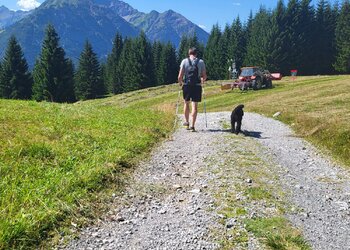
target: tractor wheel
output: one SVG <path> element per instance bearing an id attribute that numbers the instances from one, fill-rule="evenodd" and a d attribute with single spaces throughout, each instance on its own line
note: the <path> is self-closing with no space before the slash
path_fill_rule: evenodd
<path id="1" fill-rule="evenodd" d="M 252 81 L 252 88 L 255 90 L 261 89 L 262 85 L 262 79 L 259 77 L 256 78 L 256 79 Z"/>
<path id="2" fill-rule="evenodd" d="M 239 86 L 239 87 L 241 91 L 247 90 L 248 88 L 245 83 L 244 83 Z"/>
<path id="3" fill-rule="evenodd" d="M 272 88 L 272 80 L 270 79 L 268 79 L 266 83 L 266 88 Z"/>

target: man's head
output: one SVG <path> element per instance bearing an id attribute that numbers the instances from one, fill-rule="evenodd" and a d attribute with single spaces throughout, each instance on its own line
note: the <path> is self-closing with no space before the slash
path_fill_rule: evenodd
<path id="1" fill-rule="evenodd" d="M 189 49 L 189 56 L 191 56 L 191 55 L 195 57 L 197 56 L 197 48 L 193 47 Z"/>

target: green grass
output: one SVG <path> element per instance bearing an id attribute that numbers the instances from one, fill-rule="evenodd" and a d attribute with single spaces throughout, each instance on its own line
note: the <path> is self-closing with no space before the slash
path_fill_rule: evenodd
<path id="1" fill-rule="evenodd" d="M 266 189 L 259 187 L 250 187 L 246 189 L 244 193 L 245 195 L 246 196 L 253 200 L 268 200 L 272 198 L 272 195 Z"/>
<path id="2" fill-rule="evenodd" d="M 124 94 L 105 99 L 77 103 L 72 105 L 18 101 L 0 100 L 0 249 L 35 247 L 63 223 L 69 224 L 70 220 L 78 221 L 82 218 L 93 217 L 95 210 L 100 210 L 101 196 L 114 185 L 125 182 L 125 170 L 131 167 L 157 143 L 171 133 L 179 88 L 175 85 L 168 85 Z M 299 135 L 306 138 L 330 153 L 344 164 L 350 167 L 350 91 L 350 76 L 323 76 L 321 77 L 299 77 L 295 82 L 287 78 L 275 83 L 275 88 L 266 90 L 242 92 L 238 90 L 228 91 L 220 91 L 220 82 L 209 82 L 205 90 L 206 96 L 207 111 L 231 111 L 236 104 L 244 103 L 247 111 L 257 112 L 270 116 L 278 111 L 282 111 L 281 120 L 291 125 Z M 254 195 L 263 197 L 268 194 L 252 190 Z M 202 103 L 199 108 L 201 113 L 203 108 Z M 180 105 L 179 112 L 183 109 Z"/>
<path id="3" fill-rule="evenodd" d="M 304 137 L 331 154 L 345 165 L 350 166 L 350 123 L 350 81 L 350 76 L 315 76 L 313 77 L 300 77 L 294 81 L 287 77 L 283 80 L 274 82 L 275 88 L 256 91 L 241 92 L 237 89 L 230 91 L 221 91 L 218 82 L 212 83 L 206 88 L 207 98 L 207 111 L 228 111 L 232 110 L 234 106 L 241 103 L 245 103 L 245 110 L 260 113 L 270 117 L 275 113 L 280 111 L 282 114 L 279 118 L 284 122 L 292 126 L 298 135 Z"/>
<path id="4" fill-rule="evenodd" d="M 167 136 L 172 128 L 174 116 L 143 105 L 139 108 L 126 105 L 121 109 L 122 104 L 117 98 L 78 103 L 74 105 L 0 100 L 0 177 L 0 249 L 35 247 L 56 227 L 63 221 L 82 216 L 93 216 L 93 208 L 98 199 L 92 194 L 111 186 L 122 178 L 121 172 L 130 167 L 156 143 Z"/>
<path id="5" fill-rule="evenodd" d="M 291 227 L 289 223 L 285 218 L 281 217 L 275 217 L 271 218 L 264 218 L 250 219 L 246 220 L 247 230 L 253 233 L 257 236 L 263 239 L 265 243 L 270 249 L 281 250 L 286 250 L 299 249 L 306 250 L 311 249 L 307 243 L 302 237 L 300 233 L 295 230 L 291 230 Z"/>
<path id="6" fill-rule="evenodd" d="M 276 167 L 269 157 L 259 158 L 264 149 L 254 140 L 248 137 L 239 137 L 228 135 L 223 143 L 232 149 L 231 154 L 218 155 L 210 156 L 212 162 L 209 166 L 209 171 L 218 170 L 216 181 L 227 184 L 218 188 L 214 185 L 215 202 L 219 208 L 219 212 L 223 217 L 220 222 L 225 225 L 228 219 L 234 218 L 237 224 L 224 232 L 220 231 L 214 230 L 214 235 L 220 239 L 220 249 L 247 249 L 249 241 L 255 239 L 259 241 L 262 249 L 310 249 L 309 245 L 304 239 L 300 230 L 294 227 L 283 217 L 289 206 L 285 198 L 285 194 L 279 182 L 271 183 L 271 180 L 276 180 Z M 246 148 L 246 154 L 242 154 L 237 150 L 241 148 Z M 245 180 L 252 178 L 252 183 L 248 184 Z M 237 199 L 237 194 L 240 194 L 239 199 Z M 251 164 L 245 164 L 248 160 Z"/>

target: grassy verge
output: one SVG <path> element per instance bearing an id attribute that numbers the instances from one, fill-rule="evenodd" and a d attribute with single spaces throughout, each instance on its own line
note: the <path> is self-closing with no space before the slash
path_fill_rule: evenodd
<path id="1" fill-rule="evenodd" d="M 212 156 L 208 165 L 217 177 L 211 186 L 215 187 L 213 191 L 216 198 L 216 206 L 220 208 L 218 212 L 222 215 L 221 223 L 225 226 L 225 231 L 222 230 L 214 232 L 220 240 L 221 249 L 245 249 L 249 248 L 260 249 L 294 249 L 310 249 L 310 247 L 303 237 L 300 231 L 292 226 L 284 217 L 285 212 L 289 210 L 289 206 L 285 201 L 285 195 L 276 175 L 278 166 L 274 166 L 270 158 L 264 154 L 263 150 L 253 139 L 237 136 L 229 135 L 223 143 L 232 149 L 228 155 L 225 151 L 217 156 Z"/>
<path id="2" fill-rule="evenodd" d="M 241 93 L 237 91 L 230 91 L 223 93 L 218 93 L 212 86 L 212 97 L 208 98 L 208 110 L 231 110 L 232 106 L 242 102 L 246 105 L 246 110 L 260 113 L 271 117 L 275 112 L 282 112 L 282 115 L 278 118 L 292 126 L 297 133 L 329 152 L 337 159 L 346 165 L 350 167 L 350 126 L 350 94 L 350 80 L 350 76 L 330 76 L 328 77 L 300 77 L 296 81 L 292 81 L 288 78 L 280 82 L 276 82 L 276 87 L 273 89 L 258 91 L 251 91 L 247 93 Z"/>
<path id="3" fill-rule="evenodd" d="M 130 167 L 156 143 L 167 135 L 172 129 L 173 113 L 159 111 L 149 106 L 132 107 L 124 103 L 133 98 L 128 96 L 119 96 L 113 98 L 80 103 L 72 105 L 15 101 L 0 100 L 0 245 L 0 249 L 21 248 L 25 249 L 36 246 L 57 226 L 68 219 L 74 225 L 78 223 L 80 217 L 91 216 L 100 197 L 91 195 L 121 181 L 123 169 Z"/>

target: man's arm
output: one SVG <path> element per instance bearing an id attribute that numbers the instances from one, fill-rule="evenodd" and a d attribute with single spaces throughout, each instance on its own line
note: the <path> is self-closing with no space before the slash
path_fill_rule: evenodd
<path id="1" fill-rule="evenodd" d="M 178 78 L 178 82 L 181 87 L 183 84 L 184 69 L 183 67 L 180 67 Z"/>
<path id="2" fill-rule="evenodd" d="M 204 83 L 207 79 L 207 75 L 205 69 L 202 73 L 201 82 L 201 84 L 205 84 Z"/>
<path id="3" fill-rule="evenodd" d="M 203 86 L 204 83 L 207 79 L 206 67 L 205 66 L 204 61 L 202 61 L 203 63 L 203 68 L 201 74 L 201 83 Z"/>

